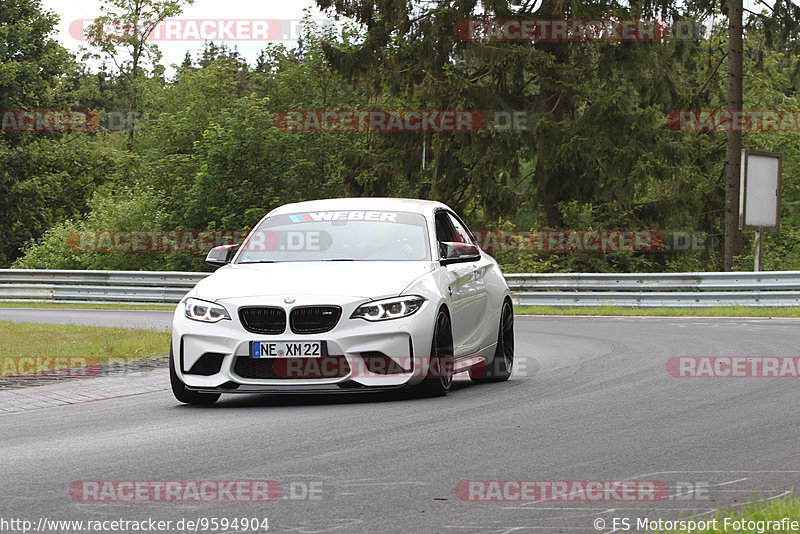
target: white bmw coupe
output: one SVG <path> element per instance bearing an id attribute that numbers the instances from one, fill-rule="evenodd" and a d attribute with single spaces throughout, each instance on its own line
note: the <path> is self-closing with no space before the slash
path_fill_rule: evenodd
<path id="1" fill-rule="evenodd" d="M 509 289 L 496 261 L 478 248 L 464 222 L 447 205 L 432 201 L 386 198 L 351 198 L 311 201 L 286 205 L 270 211 L 241 244 L 212 248 L 205 261 L 221 267 L 200 282 L 182 299 L 174 314 L 170 360 L 171 386 L 177 400 L 191 404 L 211 404 L 223 393 L 350 391 L 413 387 L 428 397 L 448 394 L 454 374 L 468 371 L 473 381 L 507 381 L 514 362 L 513 309 Z"/>

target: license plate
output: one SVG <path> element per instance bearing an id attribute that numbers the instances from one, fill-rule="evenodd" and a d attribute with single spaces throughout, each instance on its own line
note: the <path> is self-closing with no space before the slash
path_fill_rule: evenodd
<path id="1" fill-rule="evenodd" d="M 252 358 L 272 358 L 301 357 L 305 358 L 322 356 L 322 342 L 318 341 L 300 342 L 252 342 Z"/>

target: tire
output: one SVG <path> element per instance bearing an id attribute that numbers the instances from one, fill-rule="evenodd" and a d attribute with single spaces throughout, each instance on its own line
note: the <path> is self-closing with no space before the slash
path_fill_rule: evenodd
<path id="1" fill-rule="evenodd" d="M 435 323 L 428 374 L 417 387 L 419 393 L 425 397 L 439 397 L 447 395 L 451 388 L 453 378 L 454 360 L 451 325 L 449 316 L 443 310 L 439 310 Z"/>
<path id="2" fill-rule="evenodd" d="M 514 352 L 514 319 L 513 308 L 510 302 L 506 299 L 501 310 L 501 318 L 498 335 L 497 347 L 492 362 L 489 366 L 483 365 L 470 370 L 470 377 L 473 382 L 499 382 L 508 380 L 513 370 Z"/>
<path id="3" fill-rule="evenodd" d="M 219 398 L 221 394 L 217 393 L 201 393 L 188 390 L 180 378 L 175 370 L 175 365 L 172 347 L 170 347 L 169 368 L 170 366 L 170 380 L 173 393 L 176 399 L 181 402 L 186 404 L 205 405 L 210 405 L 216 402 Z"/>

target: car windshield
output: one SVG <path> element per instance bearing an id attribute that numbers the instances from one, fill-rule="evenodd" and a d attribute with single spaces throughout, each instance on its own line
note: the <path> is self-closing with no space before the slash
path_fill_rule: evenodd
<path id="1" fill-rule="evenodd" d="M 235 263 L 253 263 L 319 261 L 417 261 L 430 259 L 430 251 L 425 217 L 416 213 L 389 211 L 352 210 L 348 211 L 322 211 L 277 215 L 264 219 L 243 245 Z"/>

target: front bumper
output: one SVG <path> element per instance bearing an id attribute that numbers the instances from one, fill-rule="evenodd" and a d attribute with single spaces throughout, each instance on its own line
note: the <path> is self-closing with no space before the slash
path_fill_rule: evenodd
<path id="1" fill-rule="evenodd" d="M 210 324 L 185 318 L 183 304 L 178 304 L 173 321 L 173 349 L 175 370 L 187 388 L 198 391 L 239 393 L 325 391 L 355 391 L 359 388 L 393 388 L 417 384 L 427 373 L 437 304 L 427 300 L 415 314 L 404 318 L 374 322 L 349 318 L 354 310 L 369 300 L 358 297 L 336 296 L 298 296 L 293 304 L 284 304 L 282 295 L 217 300 L 229 313 L 232 319 Z M 271 306 L 284 308 L 288 316 L 294 307 L 334 304 L 342 308 L 341 318 L 332 330 L 318 334 L 295 334 L 289 327 L 281 334 L 258 334 L 247 331 L 239 319 L 238 308 L 256 306 Z M 251 357 L 251 343 L 266 341 L 297 342 L 320 341 L 324 346 L 322 358 L 255 359 Z"/>

